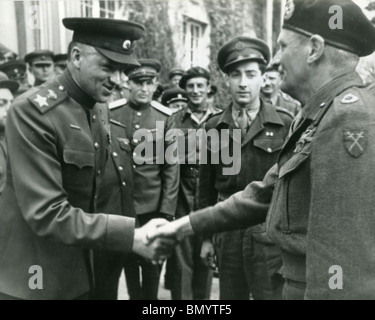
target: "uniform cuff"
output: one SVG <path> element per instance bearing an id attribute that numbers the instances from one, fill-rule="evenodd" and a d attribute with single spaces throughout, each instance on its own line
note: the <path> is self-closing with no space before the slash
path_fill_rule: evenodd
<path id="1" fill-rule="evenodd" d="M 131 252 L 133 247 L 135 224 L 135 219 L 133 218 L 126 217 L 114 215 L 108 215 L 105 248 L 108 250 L 120 251 L 126 253 Z"/>
<path id="2" fill-rule="evenodd" d="M 215 223 L 214 219 L 213 208 L 212 207 L 208 207 L 204 209 L 203 209 L 193 212 L 189 215 L 191 224 L 194 232 L 194 234 L 201 236 L 207 237 L 212 234 L 216 233 L 215 228 Z"/>

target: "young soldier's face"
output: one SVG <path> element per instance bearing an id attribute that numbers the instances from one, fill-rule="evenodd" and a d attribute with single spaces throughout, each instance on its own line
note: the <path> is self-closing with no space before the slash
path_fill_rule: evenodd
<path id="1" fill-rule="evenodd" d="M 36 79 L 44 82 L 50 79 L 53 75 L 53 64 L 49 64 L 48 63 L 44 64 L 34 64 L 30 67 L 30 71 Z"/>
<path id="2" fill-rule="evenodd" d="M 185 88 L 186 94 L 187 92 L 188 99 L 192 105 L 199 107 L 200 106 L 207 101 L 208 94 L 210 91 L 210 86 L 207 79 L 202 77 L 195 77 L 197 78 L 192 78 L 188 80 L 187 80 Z"/>
<path id="3" fill-rule="evenodd" d="M 4 130 L 5 126 L 6 119 L 9 108 L 13 100 L 13 96 L 10 90 L 6 88 L 0 88 L 0 130 Z"/>
<path id="4" fill-rule="evenodd" d="M 264 95 L 268 97 L 273 97 L 278 93 L 280 85 L 280 74 L 276 71 L 269 71 L 264 74 L 264 83 L 261 90 Z"/>
<path id="5" fill-rule="evenodd" d="M 152 77 L 154 78 L 144 79 L 139 80 L 137 79 L 132 79 L 129 81 L 130 91 L 130 100 L 134 103 L 138 105 L 144 105 L 150 103 L 152 100 L 153 95 L 157 88 L 157 81 L 156 77 Z"/>
<path id="6" fill-rule="evenodd" d="M 228 87 L 233 99 L 240 107 L 244 107 L 249 105 L 253 105 L 259 98 L 260 90 L 263 83 L 263 77 L 258 62 L 249 61 L 236 64 L 229 70 L 226 76 L 226 83 Z"/>

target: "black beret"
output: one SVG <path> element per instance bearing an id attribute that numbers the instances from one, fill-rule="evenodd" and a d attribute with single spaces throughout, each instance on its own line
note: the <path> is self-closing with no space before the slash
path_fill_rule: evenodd
<path id="1" fill-rule="evenodd" d="M 27 54 L 24 59 L 25 62 L 29 64 L 48 64 L 52 65 L 53 63 L 53 57 L 54 55 L 52 51 L 48 50 L 37 50 Z"/>
<path id="2" fill-rule="evenodd" d="M 0 71 L 5 73 L 10 79 L 18 79 L 20 75 L 21 75 L 25 74 L 26 70 L 26 64 L 24 61 L 20 60 L 12 60 L 0 65 Z"/>
<path id="3" fill-rule="evenodd" d="M 286 4 L 283 28 L 291 30 L 310 37 L 315 34 L 322 36 L 328 44 L 336 47 L 356 54 L 361 57 L 371 54 L 375 49 L 375 28 L 366 17 L 360 7 L 353 2 L 349 0 L 287 0 Z M 336 10 L 333 10 L 335 5 L 342 9 L 343 29 L 334 28 L 330 28 L 330 20 L 335 13 L 336 15 Z"/>
<path id="4" fill-rule="evenodd" d="M 238 36 L 228 42 L 221 47 L 218 54 L 218 63 L 219 67 L 224 73 L 228 73 L 228 67 L 232 66 L 237 63 L 245 61 L 256 61 L 265 65 L 269 64 L 270 56 L 270 50 L 267 44 L 263 41 L 259 39 L 245 36 Z"/>
<path id="5" fill-rule="evenodd" d="M 132 42 L 141 38 L 145 30 L 144 26 L 134 22 L 122 20 L 103 18 L 64 18 L 63 23 L 66 28 L 74 31 L 73 36 L 73 40 L 82 43 L 95 47 L 98 51 L 109 59 L 122 64 L 139 65 L 136 59 L 132 54 Z"/>
<path id="6" fill-rule="evenodd" d="M 61 65 L 66 66 L 67 62 L 67 54 L 55 54 L 53 58 L 55 65 Z"/>
<path id="7" fill-rule="evenodd" d="M 162 104 L 166 106 L 168 106 L 170 103 L 178 101 L 183 101 L 187 102 L 188 101 L 186 91 L 179 88 L 172 88 L 165 91 L 164 92 L 162 98 Z"/>
<path id="8" fill-rule="evenodd" d="M 170 70 L 168 76 L 170 80 L 173 76 L 178 75 L 183 75 L 184 71 L 183 69 L 179 68 L 174 68 Z"/>
<path id="9" fill-rule="evenodd" d="M 161 68 L 161 64 L 158 60 L 152 59 L 138 59 L 139 66 L 134 68 L 130 69 L 127 73 L 129 79 L 134 79 L 143 80 L 152 78 L 157 77 Z"/>
<path id="10" fill-rule="evenodd" d="M 20 85 L 19 83 L 15 81 L 9 80 L 6 74 L 2 72 L 0 72 L 0 88 L 5 88 L 9 89 L 12 93 L 13 94 L 17 91 Z"/>
<path id="11" fill-rule="evenodd" d="M 190 69 L 183 73 L 181 80 L 180 78 L 179 86 L 183 89 L 185 89 L 186 84 L 187 80 L 194 78 L 199 78 L 197 77 L 203 78 L 207 78 L 205 79 L 210 80 L 210 74 L 208 70 L 204 68 L 200 67 L 194 67 Z"/>

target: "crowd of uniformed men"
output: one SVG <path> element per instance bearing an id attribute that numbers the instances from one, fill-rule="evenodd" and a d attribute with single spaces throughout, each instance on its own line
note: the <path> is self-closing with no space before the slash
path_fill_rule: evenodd
<path id="1" fill-rule="evenodd" d="M 0 50 L 0 299 L 117 299 L 120 274 L 124 270 L 129 298 L 135 300 L 157 300 L 162 264 L 166 262 L 164 284 L 174 300 L 209 299 L 214 270 L 218 270 L 220 299 L 239 300 L 301 299 L 306 298 L 375 298 L 375 259 L 373 244 L 375 221 L 373 210 L 375 183 L 368 171 L 375 160 L 374 148 L 371 139 L 375 136 L 372 86 L 366 89 L 354 71 L 359 57 L 368 55 L 375 50 L 375 29 L 353 1 L 291 0 L 287 2 L 283 27 L 279 39 L 281 49 L 273 58 L 264 40 L 245 36 L 236 36 L 220 47 L 216 62 L 222 72 L 231 101 L 228 106 L 215 99 L 217 89 L 209 71 L 199 66 L 184 70 L 176 68 L 169 71 L 170 83 L 162 85 L 158 80 L 162 64 L 157 60 L 133 56 L 132 49 L 145 30 L 142 25 L 128 21 L 93 18 L 64 18 L 63 25 L 74 32 L 67 54 L 55 54 L 47 49 L 30 52 L 22 60 L 2 45 Z M 338 2 L 345 11 L 343 29 L 330 30 L 327 16 L 330 7 Z M 329 288 L 329 265 L 340 265 L 344 270 L 344 289 Z M 43 289 L 31 288 L 29 268 L 35 264 L 43 269 Z M 191 139 L 192 129 L 218 132 L 217 139 L 208 139 L 205 146 Z M 224 173 L 232 165 L 224 159 L 222 150 L 237 150 L 242 151 L 234 156 L 240 171 L 233 175 Z M 171 147 L 176 151 L 175 161 L 165 161 Z M 181 134 L 172 139 L 167 136 L 171 129 L 178 129 Z M 200 164 L 202 147 L 207 148 L 207 159 Z"/>

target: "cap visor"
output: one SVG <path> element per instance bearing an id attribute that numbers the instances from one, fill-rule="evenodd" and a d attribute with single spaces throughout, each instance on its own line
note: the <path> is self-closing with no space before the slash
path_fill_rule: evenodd
<path id="1" fill-rule="evenodd" d="M 95 47 L 97 51 L 109 59 L 118 63 L 126 65 L 140 66 L 141 65 L 137 62 L 136 58 L 131 55 L 128 55 L 115 52 L 106 49 Z"/>

